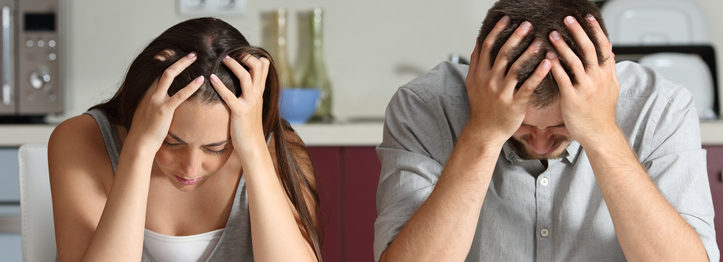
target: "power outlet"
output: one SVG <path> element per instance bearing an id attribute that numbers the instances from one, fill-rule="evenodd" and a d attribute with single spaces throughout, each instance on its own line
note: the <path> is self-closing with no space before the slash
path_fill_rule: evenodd
<path id="1" fill-rule="evenodd" d="M 182 16 L 242 16 L 246 8 L 246 0 L 177 0 L 178 13 Z"/>

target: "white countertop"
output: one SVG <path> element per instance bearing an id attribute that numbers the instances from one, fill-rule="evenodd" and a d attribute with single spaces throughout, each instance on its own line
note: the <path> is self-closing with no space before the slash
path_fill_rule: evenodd
<path id="1" fill-rule="evenodd" d="M 294 127 L 304 142 L 309 146 L 375 146 L 382 141 L 383 122 L 363 122 L 357 123 L 353 122 L 351 123 L 317 124 L 294 125 Z M 27 143 L 42 143 L 47 141 L 55 125 L 0 125 L 0 147 L 15 147 Z M 702 144 L 710 146 L 714 145 L 723 146 L 723 120 L 701 123 L 701 128 Z"/>

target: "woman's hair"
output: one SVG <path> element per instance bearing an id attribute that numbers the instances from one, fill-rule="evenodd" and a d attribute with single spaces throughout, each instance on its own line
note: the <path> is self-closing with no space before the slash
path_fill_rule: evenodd
<path id="1" fill-rule="evenodd" d="M 258 58 L 265 57 L 271 61 L 263 95 L 263 126 L 264 136 L 268 137 L 273 133 L 279 175 L 286 194 L 293 203 L 318 259 L 321 261 L 321 241 L 320 230 L 317 226 L 311 210 L 318 210 L 318 196 L 315 189 L 305 177 L 297 160 L 292 153 L 290 146 L 303 147 L 303 143 L 289 142 L 284 131 L 293 131 L 290 125 L 280 117 L 278 102 L 280 91 L 279 81 L 273 60 L 268 52 L 262 48 L 251 46 L 242 34 L 232 26 L 219 19 L 206 17 L 188 20 L 175 25 L 164 32 L 150 43 L 136 58 L 131 65 L 121 86 L 114 96 L 109 101 L 91 107 L 104 111 L 112 123 L 120 125 L 129 130 L 134 113 L 139 103 L 152 83 L 172 64 L 190 52 L 196 52 L 198 59 L 174 79 L 168 91 L 168 95 L 172 96 L 198 76 L 203 75 L 207 81 L 211 74 L 216 74 L 229 90 L 239 97 L 242 91 L 239 81 L 232 71 L 222 63 L 222 59 L 227 55 L 239 61 L 244 54 L 249 54 Z M 200 99 L 203 103 L 224 102 L 208 81 L 203 84 L 189 99 Z M 306 202 L 304 192 L 310 193 L 313 201 Z"/>

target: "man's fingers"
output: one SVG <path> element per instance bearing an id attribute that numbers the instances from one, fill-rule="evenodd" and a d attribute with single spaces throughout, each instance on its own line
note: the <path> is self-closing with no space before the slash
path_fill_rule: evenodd
<path id="1" fill-rule="evenodd" d="M 195 52 L 192 52 L 187 55 L 181 58 L 166 69 L 158 80 L 158 84 L 156 90 L 154 94 L 157 96 L 164 96 L 167 94 L 168 90 L 174 79 L 197 59 L 197 56 Z"/>
<path id="2" fill-rule="evenodd" d="M 506 71 L 511 59 L 510 54 L 522 41 L 525 37 L 532 29 L 532 25 L 529 21 L 525 21 L 517 28 L 507 40 L 500 50 L 495 60 L 492 70 L 492 72 L 499 75 L 503 75 Z"/>
<path id="3" fill-rule="evenodd" d="M 510 18 L 507 16 L 503 16 L 495 25 L 487 36 L 482 43 L 481 49 L 479 53 L 479 58 L 478 68 L 485 72 L 488 71 L 492 64 L 490 50 L 494 45 L 498 38 L 499 34 L 507 28 L 510 22 Z"/>
<path id="4" fill-rule="evenodd" d="M 195 93 L 204 82 L 204 76 L 199 76 L 186 86 L 177 92 L 170 98 L 169 102 L 171 106 L 175 109 L 177 107 Z"/>
<path id="5" fill-rule="evenodd" d="M 582 60 L 585 66 L 597 66 L 598 64 L 596 51 L 595 46 L 580 24 L 579 24 L 575 18 L 571 16 L 564 17 L 564 23 L 567 27 L 568 31 L 571 32 L 576 43 L 580 48 L 583 54 Z"/>
<path id="6" fill-rule="evenodd" d="M 557 31 L 552 31 L 549 36 L 549 38 L 552 44 L 557 51 L 561 58 L 565 60 L 567 64 L 570 68 L 573 74 L 577 76 L 582 76 L 586 75 L 585 67 L 580 59 L 571 49 L 562 37 Z M 555 61 L 551 61 L 553 62 L 553 69 Z M 557 58 L 557 56 L 554 57 Z"/>
<path id="7" fill-rule="evenodd" d="M 478 61 L 480 54 L 480 47 L 478 41 L 477 42 L 475 45 L 475 47 L 471 55 L 470 56 L 470 62 L 468 70 L 470 72 L 476 72 L 476 70 L 479 65 L 478 66 L 479 61 Z"/>
<path id="8" fill-rule="evenodd" d="M 531 76 L 522 84 L 520 88 L 515 95 L 515 100 L 520 102 L 527 103 L 531 95 L 542 82 L 546 77 L 550 71 L 551 67 L 551 63 L 549 59 L 543 59 L 537 67 Z"/>
<path id="9" fill-rule="evenodd" d="M 541 51 L 542 45 L 542 41 L 539 39 L 535 39 L 528 47 L 525 51 L 512 65 L 509 72 L 507 73 L 505 85 L 506 91 L 507 92 L 513 93 L 515 87 L 519 81 L 518 77 L 518 73 L 521 68 L 536 54 Z"/>
<path id="10" fill-rule="evenodd" d="M 592 29 L 592 33 L 597 43 L 601 53 L 603 60 L 598 63 L 609 63 L 614 64 L 614 55 L 612 51 L 612 45 L 602 29 L 599 23 L 596 18 L 592 15 L 587 15 L 585 19 Z"/>
<path id="11" fill-rule="evenodd" d="M 574 87 L 571 80 L 565 71 L 560 61 L 557 57 L 554 52 L 550 51 L 546 54 L 546 58 L 551 62 L 551 71 L 556 83 L 557 83 L 559 89 L 562 96 L 567 96 L 574 92 Z"/>

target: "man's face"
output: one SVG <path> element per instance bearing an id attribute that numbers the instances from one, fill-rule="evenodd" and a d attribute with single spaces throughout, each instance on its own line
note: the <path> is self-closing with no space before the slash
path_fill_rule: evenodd
<path id="1" fill-rule="evenodd" d="M 528 159 L 550 159 L 559 158 L 572 140 L 572 139 L 562 120 L 559 99 L 547 107 L 540 109 L 535 108 L 531 105 L 527 107 L 525 118 L 521 126 L 513 135 L 511 140 L 515 146 L 521 153 L 521 157 Z"/>

